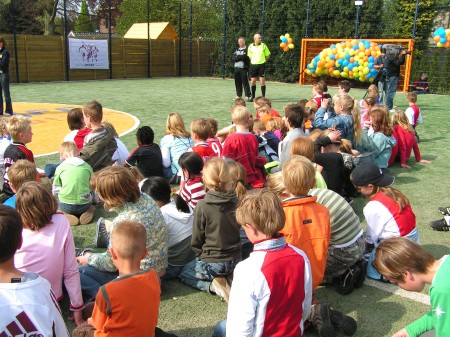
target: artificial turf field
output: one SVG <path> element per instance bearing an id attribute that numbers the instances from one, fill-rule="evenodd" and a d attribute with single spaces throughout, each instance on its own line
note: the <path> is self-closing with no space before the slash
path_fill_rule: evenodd
<path id="1" fill-rule="evenodd" d="M 155 141 L 159 142 L 164 134 L 166 115 L 171 112 L 181 112 L 188 127 L 191 120 L 198 117 L 212 117 L 218 120 L 220 128 L 230 123 L 230 108 L 235 94 L 233 81 L 208 78 L 153 78 L 149 79 L 12 84 L 11 91 L 13 102 L 59 103 L 72 105 L 81 104 L 94 99 L 102 103 L 104 107 L 129 113 L 137 117 L 141 126 L 150 125 L 155 132 Z M 413 157 L 408 163 L 412 166 L 411 170 L 402 169 L 398 164 L 389 170 L 396 176 L 394 187 L 400 189 L 409 199 L 416 216 L 421 244 L 438 258 L 449 253 L 450 232 L 435 232 L 428 226 L 429 220 L 435 220 L 441 217 L 436 207 L 450 205 L 448 159 L 450 155 L 449 114 L 450 96 L 430 95 L 420 95 L 417 103 L 422 111 L 424 123 L 417 128 L 421 141 L 419 145 L 423 159 L 434 161 L 431 165 L 415 163 Z M 390 336 L 410 322 L 429 310 L 431 306 L 367 285 L 346 296 L 339 295 L 332 288 L 319 288 L 315 295 L 320 301 L 329 303 L 358 321 L 358 330 L 354 336 Z M 226 304 L 217 297 L 190 288 L 177 281 L 171 281 L 164 284 L 160 310 L 159 327 L 183 337 L 194 337 L 211 336 L 214 325 L 226 317 Z M 281 113 L 286 103 L 312 97 L 311 88 L 290 84 L 267 82 L 267 97 L 272 99 L 274 108 Z M 73 228 L 76 247 L 88 247 L 92 244 L 96 220 L 101 216 L 111 219 L 114 215 L 98 207 L 92 224 Z M 57 154 L 35 158 L 38 168 L 58 160 Z M 137 145 L 133 132 L 120 138 L 131 150 Z M 394 103 L 403 110 L 407 107 L 406 94 L 397 93 Z M 362 221 L 362 209 L 366 201 L 360 198 L 354 200 L 352 205 Z M 366 91 L 353 89 L 349 93 L 360 100 Z M 60 143 L 63 139 L 54 139 L 50 133 L 47 141 Z M 66 318 L 68 304 L 65 300 L 62 305 Z M 330 88 L 329 93 L 334 94 L 338 89 Z M 315 336 L 316 332 L 308 332 L 306 336 Z M 69 331 L 73 329 L 73 324 L 68 322 Z M 258 84 L 257 95 L 260 93 Z"/>

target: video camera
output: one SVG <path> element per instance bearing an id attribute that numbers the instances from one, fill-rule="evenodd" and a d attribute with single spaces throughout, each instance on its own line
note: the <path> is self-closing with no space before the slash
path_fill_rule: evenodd
<path id="1" fill-rule="evenodd" d="M 384 44 L 382 47 L 382 51 L 385 55 L 387 59 L 392 60 L 393 60 L 399 56 L 402 51 L 406 49 L 406 48 L 400 45 L 388 44 Z M 407 55 L 411 55 L 412 52 L 408 50 L 406 53 Z"/>

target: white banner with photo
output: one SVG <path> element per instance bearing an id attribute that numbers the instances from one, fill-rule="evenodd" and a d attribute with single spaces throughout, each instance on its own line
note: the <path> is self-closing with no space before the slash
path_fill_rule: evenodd
<path id="1" fill-rule="evenodd" d="M 70 69 L 109 69 L 108 48 L 108 40 L 87 40 L 81 39 L 69 38 L 69 47 Z"/>

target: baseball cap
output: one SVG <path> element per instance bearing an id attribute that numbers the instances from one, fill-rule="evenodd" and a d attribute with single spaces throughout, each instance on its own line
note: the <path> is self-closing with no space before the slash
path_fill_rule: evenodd
<path id="1" fill-rule="evenodd" d="M 385 173 L 372 162 L 371 161 L 367 161 L 361 163 L 355 167 L 351 174 L 352 183 L 356 186 L 365 186 L 371 184 L 381 187 L 385 187 L 389 186 L 395 181 L 395 177 L 386 173 Z"/>

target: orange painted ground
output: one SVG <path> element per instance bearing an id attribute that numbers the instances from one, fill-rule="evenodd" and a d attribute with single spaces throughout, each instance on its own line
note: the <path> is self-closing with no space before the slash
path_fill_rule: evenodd
<path id="1" fill-rule="evenodd" d="M 14 102 L 14 113 L 24 115 L 32 118 L 33 139 L 31 143 L 27 145 L 33 152 L 35 156 L 48 154 L 57 152 L 64 138 L 70 131 L 67 125 L 67 112 L 74 108 L 81 106 L 75 105 L 55 104 L 45 103 L 22 103 Z M 114 110 L 103 108 L 104 115 L 103 120 L 110 122 L 114 125 L 117 131 L 120 135 L 130 132 L 138 126 L 140 120 L 129 114 Z"/>

